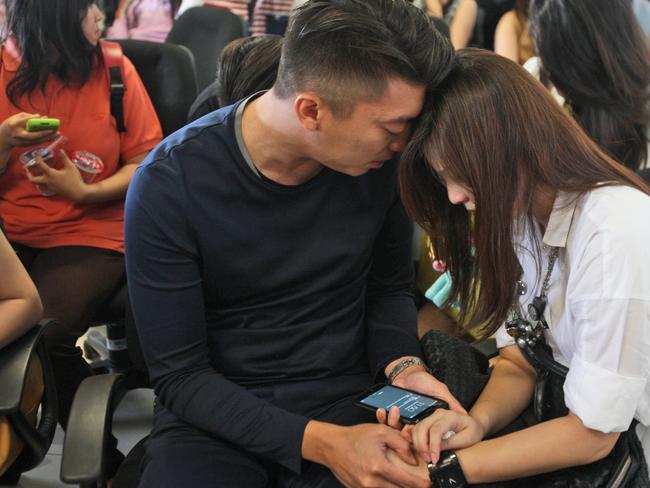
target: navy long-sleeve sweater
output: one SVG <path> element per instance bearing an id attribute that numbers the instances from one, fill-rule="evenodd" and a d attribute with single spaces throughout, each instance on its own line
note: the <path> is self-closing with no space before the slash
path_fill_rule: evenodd
<path id="1" fill-rule="evenodd" d="M 260 399 L 255 390 L 314 381 L 312 405 L 327 404 L 343 394 L 351 394 L 383 375 L 383 367 L 400 356 L 421 354 L 416 336 L 415 308 L 410 293 L 412 277 L 411 254 L 412 227 L 399 201 L 395 162 L 356 178 L 325 169 L 312 179 L 298 186 L 282 186 L 255 174 L 245 158 L 235 130 L 237 105 L 210 114 L 166 139 L 145 160 L 131 182 L 126 203 L 126 259 L 130 293 L 141 342 L 159 405 L 181 420 L 299 472 L 302 435 L 309 416 L 302 402 Z"/>

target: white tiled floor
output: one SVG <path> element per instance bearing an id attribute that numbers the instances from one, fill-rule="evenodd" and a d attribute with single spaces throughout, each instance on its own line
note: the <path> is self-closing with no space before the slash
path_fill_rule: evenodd
<path id="1" fill-rule="evenodd" d="M 153 397 L 153 391 L 143 389 L 129 392 L 122 400 L 115 414 L 113 424 L 113 430 L 118 440 L 118 448 L 125 454 L 143 437 L 150 432 L 152 419 Z M 59 479 L 63 440 L 63 433 L 59 426 L 51 447 L 45 459 L 38 467 L 22 476 L 17 486 L 23 488 L 60 488 L 72 486 L 63 484 Z"/>

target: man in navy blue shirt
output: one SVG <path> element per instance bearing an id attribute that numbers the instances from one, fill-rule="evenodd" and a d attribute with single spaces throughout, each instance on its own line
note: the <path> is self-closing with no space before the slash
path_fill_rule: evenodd
<path id="1" fill-rule="evenodd" d="M 462 409 L 444 386 L 422 367 L 411 288 L 411 225 L 399 200 L 395 157 L 408 142 L 410 122 L 419 115 L 426 93 L 433 90 L 451 68 L 454 54 L 448 42 L 432 29 L 425 15 L 405 0 L 332 0 L 307 2 L 293 14 L 284 43 L 278 78 L 272 89 L 207 115 L 166 139 L 139 168 L 128 192 L 126 214 L 126 253 L 130 292 L 141 342 L 156 395 L 154 427 L 148 443 L 140 486 L 172 487 L 361 486 L 421 486 L 421 481 L 389 463 L 385 453 L 391 449 L 407 462 L 416 463 L 408 442 L 398 431 L 374 422 L 374 415 L 352 405 L 352 399 L 370 385 L 393 375 L 393 384 L 443 398 L 454 408 Z"/>

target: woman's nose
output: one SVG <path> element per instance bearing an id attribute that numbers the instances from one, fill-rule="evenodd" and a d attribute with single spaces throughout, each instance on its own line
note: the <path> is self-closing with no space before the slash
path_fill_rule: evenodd
<path id="1" fill-rule="evenodd" d="M 453 204 L 464 204 L 469 202 L 469 196 L 465 190 L 459 185 L 455 184 L 448 184 L 447 187 L 448 197 L 449 201 Z"/>

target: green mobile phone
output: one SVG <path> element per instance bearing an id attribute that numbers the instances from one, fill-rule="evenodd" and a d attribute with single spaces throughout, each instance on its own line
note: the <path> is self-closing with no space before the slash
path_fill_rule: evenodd
<path id="1" fill-rule="evenodd" d="M 26 123 L 25 129 L 30 132 L 38 131 L 51 130 L 57 130 L 60 126 L 60 120 L 56 118 L 29 118 Z"/>

